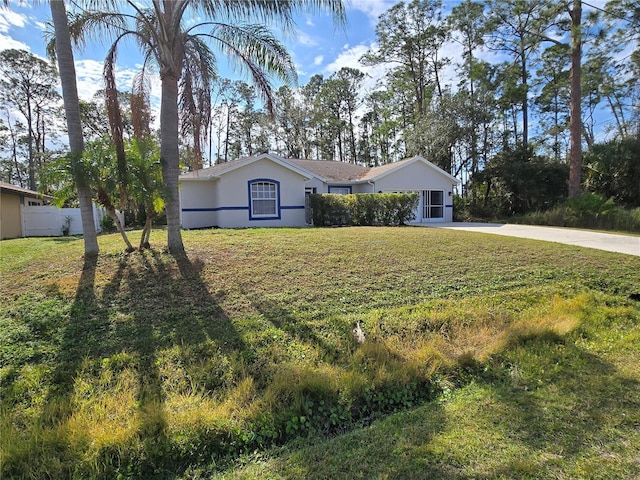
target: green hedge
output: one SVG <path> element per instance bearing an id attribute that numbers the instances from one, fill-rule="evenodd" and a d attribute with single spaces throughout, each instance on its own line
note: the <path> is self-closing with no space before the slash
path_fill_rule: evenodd
<path id="1" fill-rule="evenodd" d="M 359 226 L 384 225 L 403 225 L 415 219 L 415 210 L 418 206 L 419 200 L 418 193 L 363 193 L 342 195 L 332 194 L 317 194 L 311 195 L 311 206 L 313 213 L 313 221 L 315 226 L 330 226 L 355 225 Z"/>

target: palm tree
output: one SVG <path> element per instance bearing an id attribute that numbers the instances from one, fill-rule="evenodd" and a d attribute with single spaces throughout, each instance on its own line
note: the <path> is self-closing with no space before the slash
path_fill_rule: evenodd
<path id="1" fill-rule="evenodd" d="M 193 101 L 205 92 L 211 92 L 210 85 L 216 74 L 216 57 L 209 45 L 236 62 L 241 72 L 248 73 L 261 94 L 268 110 L 273 112 L 275 93 L 268 75 L 273 75 L 290 84 L 296 77 L 293 61 L 282 44 L 278 41 L 265 24 L 272 23 L 291 32 L 294 24 L 294 15 L 303 10 L 327 10 L 333 13 L 335 22 L 344 23 L 345 15 L 342 0 L 150 0 L 148 8 L 139 7 L 139 1 L 127 0 L 123 2 L 89 2 L 89 6 L 108 5 L 107 9 L 86 12 L 78 17 L 78 40 L 81 34 L 110 34 L 116 36 L 107 56 L 105 72 L 112 71 L 118 47 L 126 38 L 134 38 L 142 51 L 145 71 L 154 63 L 158 70 L 161 82 L 160 133 L 161 139 L 160 154 L 164 186 L 167 221 L 167 240 L 169 251 L 178 254 L 184 252 L 180 226 L 180 209 L 178 193 L 179 159 L 179 123 L 180 109 L 193 112 Z M 194 128 L 194 141 L 199 141 L 197 131 L 207 130 L 206 125 Z M 200 22 L 187 26 L 187 19 L 205 18 Z M 118 10 L 122 5 L 126 5 L 129 14 Z"/>
<path id="2" fill-rule="evenodd" d="M 80 113 L 73 53 L 70 36 L 67 14 L 63 0 L 51 0 L 50 5 L 56 40 L 55 49 L 63 95 L 63 99 L 68 132 L 71 162 L 78 162 L 82 155 L 84 148 L 82 127 L 80 119 Z M 75 168 L 74 179 L 77 189 L 82 224 L 85 252 L 85 256 L 96 256 L 99 251 L 97 236 L 94 218 L 91 191 L 85 179 L 80 172 L 81 169 Z"/>
<path id="3" fill-rule="evenodd" d="M 146 219 L 140 240 L 139 250 L 150 248 L 150 237 L 153 221 L 157 214 L 164 209 L 164 201 L 162 197 L 162 183 L 159 160 L 159 153 L 156 140 L 149 136 L 135 136 L 126 146 L 130 173 L 129 188 L 130 194 L 138 204 L 143 206 Z"/>

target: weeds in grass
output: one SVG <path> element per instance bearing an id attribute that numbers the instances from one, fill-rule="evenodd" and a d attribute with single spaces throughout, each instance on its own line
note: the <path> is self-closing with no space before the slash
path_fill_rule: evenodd
<path id="1" fill-rule="evenodd" d="M 508 356 L 544 341 L 553 347 L 580 331 L 604 297 L 610 302 L 619 292 L 639 290 L 632 274 L 640 265 L 626 257 L 554 246 L 547 249 L 510 239 L 469 241 L 466 235 L 420 229 L 362 229 L 338 229 L 331 237 L 318 230 L 258 230 L 185 233 L 190 258 L 174 258 L 158 250 L 123 256 L 102 236 L 104 255 L 94 262 L 81 263 L 81 245 L 62 243 L 46 252 L 34 238 L 12 244 L 14 257 L 1 265 L 15 277 L 9 282 L 3 270 L 0 351 L 2 476 L 8 478 L 91 478 L 169 476 L 206 463 L 220 469 L 242 455 L 308 435 L 340 433 L 394 411 L 401 411 L 483 378 L 498 378 L 528 392 L 535 383 L 530 368 Z M 636 315 L 637 307 L 619 303 L 597 316 L 598 323 L 618 325 L 620 315 Z M 25 260 L 34 245 L 37 265 L 51 268 L 33 278 Z M 352 333 L 353 322 L 359 322 L 367 340 L 359 344 Z M 511 465 L 525 473 L 529 465 Z"/>

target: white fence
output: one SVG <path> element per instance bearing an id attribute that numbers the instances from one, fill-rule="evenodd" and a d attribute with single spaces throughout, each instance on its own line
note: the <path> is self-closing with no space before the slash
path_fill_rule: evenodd
<path id="1" fill-rule="evenodd" d="M 65 234 L 66 227 L 68 227 L 67 235 L 81 235 L 83 232 L 80 212 L 79 208 L 60 208 L 49 206 L 29 206 L 21 205 L 20 209 L 22 226 L 22 237 L 50 236 L 61 236 Z M 98 208 L 94 203 L 93 212 L 96 232 L 102 232 L 101 221 L 107 214 L 105 208 Z M 124 226 L 124 216 L 118 211 L 118 216 Z"/>

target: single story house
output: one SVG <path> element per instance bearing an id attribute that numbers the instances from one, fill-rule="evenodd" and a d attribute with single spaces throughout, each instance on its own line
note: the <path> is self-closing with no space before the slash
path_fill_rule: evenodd
<path id="1" fill-rule="evenodd" d="M 225 228 L 266 226 L 298 227 L 312 224 L 309 205 L 309 196 L 314 193 L 329 193 L 338 194 L 361 193 L 418 192 L 420 200 L 415 222 L 451 222 L 453 217 L 452 191 L 460 181 L 420 156 L 393 163 L 371 168 L 337 161 L 286 159 L 273 154 L 259 154 L 183 174 L 179 177 L 180 187 L 181 223 L 184 229 L 211 227 L 215 226 Z"/>
<path id="2" fill-rule="evenodd" d="M 21 206 L 41 206 L 45 204 L 45 197 L 35 191 L 9 184 L 4 182 L 0 182 L 0 239 L 17 238 L 23 236 L 23 229 L 21 211 Z"/>

